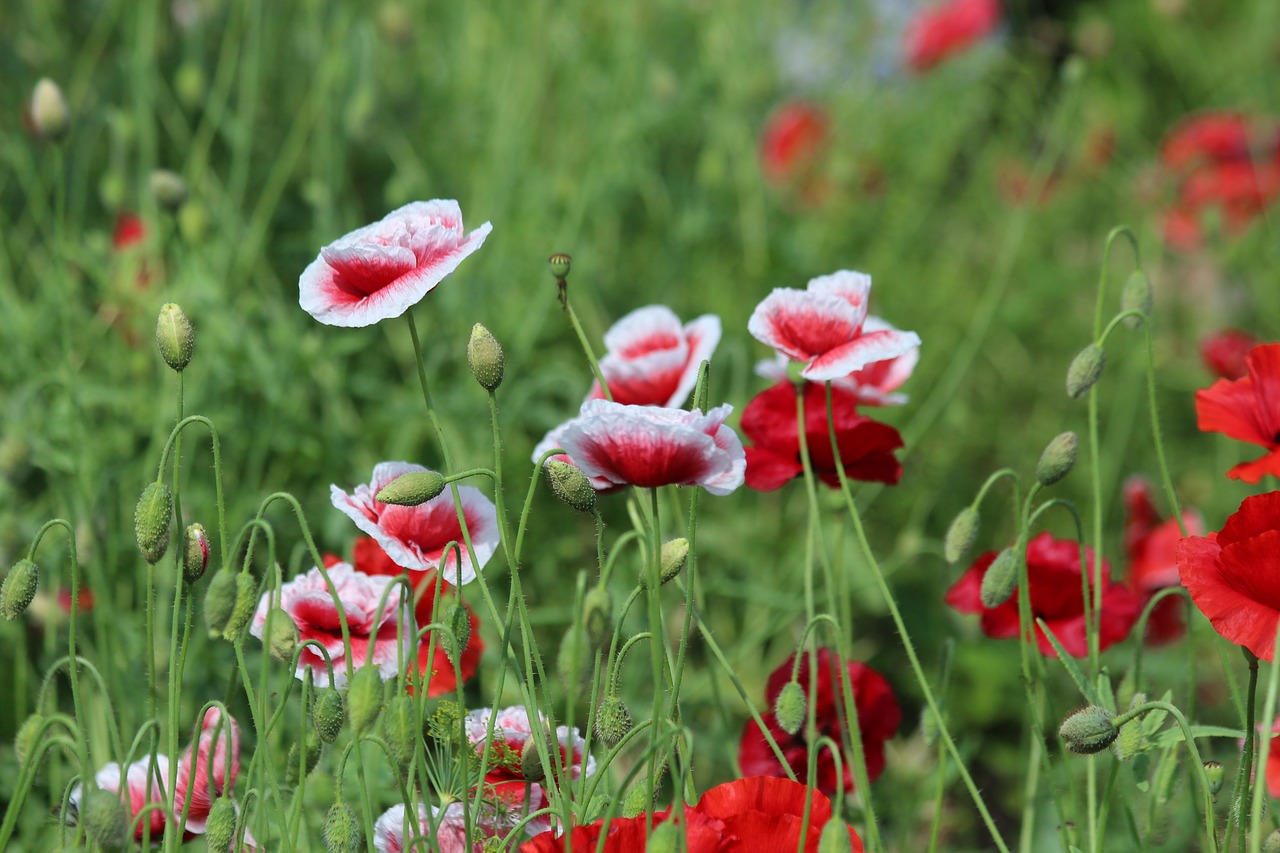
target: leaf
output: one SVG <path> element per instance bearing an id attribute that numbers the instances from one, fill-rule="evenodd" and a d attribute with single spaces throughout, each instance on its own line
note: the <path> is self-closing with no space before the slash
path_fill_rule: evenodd
<path id="1" fill-rule="evenodd" d="M 1217 737 L 1239 740 L 1245 737 L 1244 730 L 1217 726 L 1192 725 L 1189 730 L 1195 739 Z M 1164 731 L 1155 736 L 1152 744 L 1158 748 L 1165 748 L 1176 745 L 1184 740 L 1182 727 L 1178 726 Z"/>
<path id="2" fill-rule="evenodd" d="M 1045 634 L 1057 653 L 1058 659 L 1062 664 L 1080 692 L 1089 704 L 1101 706 L 1097 693 L 1087 681 L 1073 658 L 1065 649 L 1042 618 L 1037 618 L 1036 623 Z"/>

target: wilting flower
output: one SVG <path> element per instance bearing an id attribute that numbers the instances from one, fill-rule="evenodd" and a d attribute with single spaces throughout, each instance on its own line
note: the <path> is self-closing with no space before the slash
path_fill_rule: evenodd
<path id="1" fill-rule="evenodd" d="M 1236 380 L 1219 379 L 1208 388 L 1196 391 L 1196 407 L 1199 430 L 1207 432 L 1220 432 L 1232 438 L 1264 447 L 1268 453 L 1253 461 L 1236 465 L 1227 472 L 1228 477 L 1256 484 L 1264 474 L 1280 475 L 1280 344 L 1264 344 L 1253 348 L 1245 360 L 1247 376 Z"/>
<path id="2" fill-rule="evenodd" d="M 927 71 L 952 56 L 962 52 L 991 34 L 998 28 L 1001 18 L 1001 7 L 998 0 L 945 0 L 934 6 L 921 10 L 908 25 L 904 35 L 904 52 L 906 64 L 913 70 L 919 72 Z"/>
<path id="3" fill-rule="evenodd" d="M 521 770 L 521 760 L 525 747 L 533 737 L 532 723 L 525 706 L 512 706 L 498 710 L 487 708 L 469 711 L 465 723 L 469 742 L 475 746 L 477 754 L 482 754 L 487 743 L 489 747 L 488 767 L 484 783 L 496 798 L 515 806 L 522 804 L 527 790 L 541 794 L 541 788 L 535 783 L 528 783 Z M 555 730 L 554 741 L 558 744 L 561 765 L 565 772 L 564 779 L 577 781 L 582 775 L 591 776 L 595 771 L 595 759 L 586 749 L 586 743 L 577 730 L 562 725 Z M 492 719 L 493 738 L 489 741 L 488 734 Z"/>
<path id="4" fill-rule="evenodd" d="M 1143 477 L 1131 477 L 1124 485 L 1124 497 L 1127 513 L 1124 535 L 1125 550 L 1129 566 L 1125 583 L 1145 601 L 1164 588 L 1181 585 L 1176 558 L 1176 548 L 1182 536 L 1177 519 L 1161 520 L 1154 504 L 1152 486 Z M 1184 602 L 1177 597 L 1169 597 L 1157 604 L 1148 621 L 1146 640 L 1153 644 L 1160 644 L 1180 638 L 1185 631 Z M 1204 535 L 1204 521 L 1196 510 L 1186 510 L 1183 514 L 1183 521 L 1191 535 Z"/>
<path id="5" fill-rule="evenodd" d="M 884 406 L 905 404 L 909 398 L 904 394 L 895 392 L 912 375 L 919 358 L 919 347 L 914 347 L 898 357 L 872 363 L 839 379 L 831 380 L 833 387 L 853 393 L 857 405 Z M 757 363 L 755 373 L 763 378 L 776 382 L 787 381 L 790 359 L 778 352 L 772 360 L 764 360 Z M 864 333 L 886 330 L 899 331 L 879 317 L 868 316 L 863 325 Z"/>
<path id="6" fill-rule="evenodd" d="M 570 462 L 580 468 L 597 491 L 627 485 L 650 488 L 667 485 L 700 485 L 715 495 L 726 495 L 742 485 L 746 463 L 742 445 L 735 432 L 724 423 L 733 408 L 726 404 L 704 413 L 663 407 L 624 405 L 603 400 L 588 400 L 581 408 L 579 416 L 553 430 L 534 452 L 535 461 L 546 450 L 560 445 L 566 452 Z"/>
<path id="7" fill-rule="evenodd" d="M 1200 344 L 1200 354 L 1205 367 L 1219 378 L 1234 380 L 1245 377 L 1247 373 L 1245 358 L 1259 342 L 1251 334 L 1235 329 L 1226 329 L 1214 333 L 1203 339 Z"/>
<path id="8" fill-rule="evenodd" d="M 846 669 L 853 695 L 869 780 L 875 781 L 885 768 L 884 744 L 895 733 L 901 720 L 901 710 L 889 684 L 878 672 L 859 662 L 846 661 Z M 843 730 L 848 721 L 840 713 L 841 686 L 837 655 L 823 647 L 817 651 L 819 673 L 813 710 L 818 735 L 826 735 L 837 743 L 843 743 Z M 749 775 L 785 776 L 785 772 L 758 725 L 752 720 L 747 722 L 740 741 L 739 760 L 743 773 Z M 797 774 L 806 774 L 811 746 L 803 727 L 793 735 L 786 733 L 772 709 L 761 716 L 792 768 Z M 830 751 L 822 749 L 817 756 L 817 788 L 829 796 L 835 793 L 837 786 L 837 771 Z M 791 677 L 795 658 L 794 654 L 773 671 L 767 682 L 766 698 L 771 708 Z M 801 654 L 797 679 L 808 695 L 810 655 Z M 849 756 L 844 756 L 843 781 L 845 791 L 854 790 L 855 782 Z"/>
<path id="9" fill-rule="evenodd" d="M 492 229 L 488 222 L 466 235 L 461 212 L 456 200 L 436 200 L 410 203 L 322 248 L 318 257 L 301 273 L 299 305 L 317 320 L 332 326 L 361 327 L 403 314 L 457 268 L 462 261 L 481 246 Z"/>
<path id="10" fill-rule="evenodd" d="M 406 809 L 403 804 L 395 805 L 380 816 L 374 827 L 374 849 L 379 853 L 401 853 L 410 847 L 415 837 L 434 838 L 434 845 L 418 844 L 413 846 L 414 850 L 436 850 L 440 853 L 484 853 L 486 839 L 506 837 L 527 814 L 525 808 L 511 809 L 503 803 L 484 800 L 478 812 L 472 811 L 472 845 L 469 849 L 466 844 L 466 815 L 462 802 L 454 802 L 441 809 L 432 806 L 429 813 L 421 803 L 417 807 L 417 821 L 410 819 L 407 839 L 405 832 Z M 527 810 L 535 810 L 544 806 L 540 793 L 532 798 Z M 525 836 L 531 831 L 525 826 Z"/>
<path id="11" fill-rule="evenodd" d="M 603 337 L 607 353 L 598 362 L 614 402 L 621 404 L 680 407 L 696 385 L 701 363 L 710 359 L 721 337 L 721 325 L 718 316 L 708 314 L 682 325 L 678 317 L 664 305 L 650 305 L 631 312 L 616 322 Z M 589 391 L 588 400 L 605 398 L 597 380 Z"/>
<path id="12" fill-rule="evenodd" d="M 414 658 L 415 624 L 402 600 L 403 587 L 392 584 L 392 577 L 367 575 L 344 563 L 336 563 L 326 569 L 342 606 L 341 613 L 336 606 L 321 569 L 317 567 L 281 586 L 278 602 L 273 590 L 264 594 L 250 625 L 250 634 L 263 639 L 268 613 L 274 608 L 279 608 L 272 618 L 292 618 L 299 632 L 300 642 L 317 641 L 328 652 L 333 668 L 333 684 L 328 684 L 323 656 L 310 645 L 302 646 L 295 675 L 303 680 L 309 677 L 313 684 L 336 687 L 345 686 L 353 670 L 365 666 L 370 646 L 373 650 L 371 665 L 377 668 L 383 680 L 395 678 L 401 670 L 402 662 Z M 344 618 L 349 631 L 352 659 L 346 658 L 342 632 Z"/>
<path id="13" fill-rule="evenodd" d="M 921 344 L 918 335 L 888 327 L 869 329 L 865 327 L 872 278 L 862 273 L 843 270 L 810 280 L 807 289 L 776 288 L 757 306 L 749 320 L 748 328 L 752 336 L 793 360 L 807 363 L 800 375 L 811 381 L 838 380 L 873 363 L 900 357 Z"/>
<path id="14" fill-rule="evenodd" d="M 475 487 L 458 486 L 459 498 L 475 554 L 474 564 L 465 543 L 452 495 L 448 490 L 426 503 L 415 506 L 401 506 L 379 502 L 375 498 L 382 488 L 403 474 L 428 471 L 425 467 L 405 462 L 383 462 L 375 466 L 370 484 L 357 485 L 350 494 L 335 485 L 330 486 L 332 504 L 353 520 L 363 532 L 373 537 L 395 563 L 415 572 L 439 569 L 444 552 L 450 542 L 457 542 L 458 549 L 450 553 L 443 568 L 447 580 L 464 584 L 471 582 L 492 556 L 500 542 L 495 505 Z M 461 553 L 461 575 L 458 568 L 457 552 Z"/>
<path id="15" fill-rule="evenodd" d="M 1261 659 L 1271 661 L 1280 611 L 1280 492 L 1273 492 L 1246 498 L 1220 531 L 1204 537 L 1192 536 L 1182 540 L 1177 549 L 1177 560 L 1183 585 L 1187 588 L 1195 605 L 1208 617 L 1216 631 L 1226 639 L 1248 649 Z"/>
<path id="16" fill-rule="evenodd" d="M 782 382 L 762 392 L 746 405 L 741 420 L 741 430 L 754 444 L 745 450 L 747 464 L 746 483 L 749 488 L 766 491 L 776 489 L 803 473 L 798 433 L 796 391 L 789 382 Z M 838 447 L 846 478 L 896 485 L 903 470 L 892 452 L 904 445 L 896 428 L 857 413 L 858 392 L 832 386 L 832 410 Z M 806 383 L 804 390 L 805 438 L 814 472 L 828 487 L 839 488 L 839 478 L 829 435 L 825 388 L 822 384 Z"/>
<path id="17" fill-rule="evenodd" d="M 1082 595 L 1080 547 L 1076 541 L 1058 539 L 1046 532 L 1028 541 L 1025 556 L 1028 574 L 1031 617 L 1043 620 L 1069 654 L 1079 657 L 1089 653 Z M 1020 625 L 1016 590 L 1004 603 L 994 608 L 985 608 L 981 599 L 982 578 L 997 556 L 997 551 L 982 554 L 947 593 L 944 600 L 961 613 L 981 614 L 981 628 L 987 636 L 998 639 L 1017 638 Z M 1103 560 L 1100 575 L 1103 591 L 1100 624 L 1099 648 L 1104 650 L 1127 636 L 1140 615 L 1141 601 L 1130 589 L 1109 579 L 1109 562 Z M 1042 654 L 1056 658 L 1056 653 L 1046 634 L 1036 625 L 1037 646 Z M 1085 548 L 1089 578 L 1092 586 L 1095 557 L 1092 548 Z"/>
<path id="18" fill-rule="evenodd" d="M 767 182 L 776 187 L 784 187 L 805 179 L 826 145 L 829 131 L 829 119 L 825 111 L 816 105 L 803 101 L 790 101 L 779 106 L 769 117 L 760 140 L 759 156 L 763 174 Z"/>

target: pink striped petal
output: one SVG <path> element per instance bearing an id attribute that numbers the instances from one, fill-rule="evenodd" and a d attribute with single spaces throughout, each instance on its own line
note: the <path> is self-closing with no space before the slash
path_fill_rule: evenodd
<path id="1" fill-rule="evenodd" d="M 858 312 L 859 322 L 866 317 L 869 297 L 872 281 L 871 276 L 855 271 L 841 270 L 831 274 L 810 279 L 806 289 L 812 293 L 838 296 L 846 301 Z"/>
<path id="2" fill-rule="evenodd" d="M 812 360 L 800 374 L 809 381 L 825 381 L 839 379 L 870 364 L 901 356 L 920 345 L 920 338 L 913 332 L 884 330 L 862 335 L 847 343 L 822 354 Z"/>
<path id="3" fill-rule="evenodd" d="M 749 320 L 748 329 L 753 337 L 795 360 L 807 362 L 856 338 L 865 314 L 865 307 L 861 312 L 840 295 L 777 288 L 757 306 Z"/>
<path id="4" fill-rule="evenodd" d="M 714 315 L 704 315 L 684 326 L 667 306 L 653 305 L 638 309 L 620 319 L 605 335 L 606 353 L 599 365 L 615 402 L 633 405 L 656 405 L 675 407 L 683 404 L 696 383 L 701 363 L 711 357 L 721 337 L 720 320 Z M 589 392 L 588 399 L 604 399 L 603 393 L 597 381 Z"/>

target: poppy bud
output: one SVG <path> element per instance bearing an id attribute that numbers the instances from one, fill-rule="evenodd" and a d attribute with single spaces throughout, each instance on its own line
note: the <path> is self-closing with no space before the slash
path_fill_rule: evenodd
<path id="1" fill-rule="evenodd" d="M 977 509 L 972 505 L 962 510 L 954 519 L 949 527 L 944 540 L 944 556 L 948 563 L 953 564 L 959 561 L 972 546 L 976 539 L 980 518 Z"/>
<path id="2" fill-rule="evenodd" d="M 236 602 L 237 572 L 225 567 L 215 575 L 208 588 L 205 599 L 203 612 L 205 624 L 211 638 L 218 638 L 229 621 Z"/>
<path id="3" fill-rule="evenodd" d="M 1153 305 L 1152 287 L 1146 273 L 1139 269 L 1134 271 L 1126 281 L 1121 294 L 1121 310 L 1125 312 L 1137 310 L 1146 316 L 1150 315 Z M 1137 328 L 1142 319 L 1137 317 L 1128 317 L 1123 321 L 1129 329 Z"/>
<path id="4" fill-rule="evenodd" d="M 495 391 L 503 381 L 504 367 L 504 354 L 501 346 L 491 333 L 482 325 L 477 323 L 473 328 L 467 347 L 467 358 L 470 369 L 477 382 L 487 391 Z"/>
<path id="5" fill-rule="evenodd" d="M 329 689 L 320 693 L 312 709 L 311 718 L 316 731 L 321 740 L 330 744 L 335 742 L 345 722 L 345 712 L 341 695 L 335 690 Z"/>
<path id="6" fill-rule="evenodd" d="M 208 850 L 221 852 L 230 850 L 236 835 L 237 812 L 234 804 L 229 797 L 220 797 L 212 804 L 206 822 L 206 828 L 205 832 Z"/>
<path id="7" fill-rule="evenodd" d="M 570 272 L 571 264 L 571 256 L 565 253 L 556 253 L 551 255 L 548 259 L 552 274 L 557 280 L 565 280 Z"/>
<path id="8" fill-rule="evenodd" d="M 149 188 L 152 196 L 159 207 L 171 212 L 176 211 L 186 199 L 188 191 L 186 183 L 180 175 L 170 170 L 159 169 L 152 171 L 149 177 Z"/>
<path id="9" fill-rule="evenodd" d="M 393 698 L 386 708 L 382 723 L 387 743 L 398 764 L 403 768 L 408 767 L 413 759 L 415 745 L 422 729 L 417 720 L 416 710 L 413 698 L 402 693 Z"/>
<path id="10" fill-rule="evenodd" d="M 1047 487 L 1053 485 L 1063 479 L 1073 468 L 1077 458 L 1079 442 L 1077 434 L 1072 430 L 1060 434 L 1050 441 L 1042 453 L 1037 465 L 1036 476 L 1041 485 Z"/>
<path id="11" fill-rule="evenodd" d="M 70 112 L 61 88 L 49 78 L 41 78 L 36 84 L 33 90 L 30 105 L 30 117 L 36 131 L 40 138 L 46 141 L 55 142 L 61 141 L 68 134 L 70 126 Z"/>
<path id="12" fill-rule="evenodd" d="M 597 706 L 594 721 L 597 734 L 602 742 L 609 748 L 615 747 L 633 727 L 633 718 L 625 703 L 615 694 L 610 694 L 602 699 Z"/>
<path id="13" fill-rule="evenodd" d="M 187 367 L 193 357 L 195 336 L 193 328 L 187 316 L 181 307 L 175 303 L 166 303 L 160 310 L 157 321 L 156 332 L 157 347 L 163 359 L 169 367 L 179 373 Z"/>
<path id="14" fill-rule="evenodd" d="M 589 513 L 594 510 L 596 502 L 596 492 L 591 486 L 585 474 L 576 466 L 557 459 L 549 459 L 545 465 L 545 472 L 548 484 L 555 496 L 572 508 L 581 512 Z"/>
<path id="15" fill-rule="evenodd" d="M 24 768 L 36 745 L 36 738 L 40 728 L 46 718 L 43 714 L 36 712 L 27 717 L 18 730 L 14 742 L 15 754 L 19 768 Z"/>
<path id="16" fill-rule="evenodd" d="M 300 634 L 296 623 L 288 613 L 278 607 L 272 609 L 266 617 L 271 624 L 267 645 L 270 653 L 274 658 L 283 662 L 290 662 L 294 653 L 300 641 Z"/>
<path id="17" fill-rule="evenodd" d="M 593 667 L 589 665 L 586 637 L 581 627 L 573 624 L 566 631 L 559 646 L 557 660 L 557 669 L 562 683 L 568 688 L 585 687 L 591 676 Z"/>
<path id="18" fill-rule="evenodd" d="M 453 636 L 452 641 L 446 640 L 453 644 L 450 650 L 450 656 L 454 663 L 461 667 L 461 658 L 469 642 L 471 633 L 470 615 L 465 606 L 460 603 L 455 603 L 449 611 L 449 623 Z"/>
<path id="19" fill-rule="evenodd" d="M 353 853 L 360 849 L 362 841 L 355 812 L 339 798 L 333 804 L 327 812 L 323 828 L 323 841 L 327 853 Z"/>
<path id="20" fill-rule="evenodd" d="M 80 816 L 88 837 L 102 847 L 112 849 L 124 846 L 127 836 L 127 816 L 121 801 L 116 794 L 100 789 L 94 789 L 84 798 L 80 811 Z"/>
<path id="21" fill-rule="evenodd" d="M 378 502 L 402 506 L 416 506 L 428 502 L 445 491 L 446 481 L 440 473 L 433 471 L 423 471 L 421 472 L 410 472 L 399 476 L 382 488 L 374 498 Z"/>
<path id="22" fill-rule="evenodd" d="M 1273 830 L 1267 837 L 1264 842 L 1261 849 L 1263 853 L 1280 853 L 1280 830 Z"/>
<path id="23" fill-rule="evenodd" d="M 235 579 L 235 597 L 231 612 L 222 632 L 223 638 L 232 642 L 236 640 L 252 618 L 257 607 L 257 581 L 250 572 L 239 572 Z M 292 619 L 286 617 L 286 621 L 292 623 Z M 283 620 L 276 620 L 277 624 Z M 276 639 L 272 636 L 272 643 Z"/>
<path id="24" fill-rule="evenodd" d="M 533 737 L 529 737 L 522 748 L 520 759 L 520 769 L 521 775 L 525 781 L 533 783 L 541 782 L 546 776 L 545 767 L 538 752 L 537 745 Z"/>
<path id="25" fill-rule="evenodd" d="M 14 621 L 25 611 L 35 596 L 39 579 L 39 568 L 33 561 L 25 559 L 15 564 L 6 575 L 0 587 L 0 613 L 9 621 Z"/>
<path id="26" fill-rule="evenodd" d="M 157 481 L 149 484 L 141 494 L 135 509 L 135 532 L 138 548 L 148 563 L 157 563 L 162 559 L 167 550 L 169 542 L 169 525 L 173 510 L 172 493 L 168 486 L 162 482 Z"/>
<path id="27" fill-rule="evenodd" d="M 659 555 L 660 584 L 666 584 L 677 576 L 683 569 L 689 553 L 689 544 L 687 538 L 680 537 L 668 541 L 662 544 Z M 638 582 L 641 587 L 648 588 L 648 571 L 647 567 L 640 570 Z"/>
<path id="28" fill-rule="evenodd" d="M 1084 755 L 1097 753 L 1107 748 L 1116 740 L 1118 733 L 1113 721 L 1115 716 L 1108 710 L 1100 706 L 1090 705 L 1078 710 L 1066 718 L 1060 728 L 1059 733 L 1070 752 Z"/>
<path id="29" fill-rule="evenodd" d="M 291 746 L 287 756 L 285 772 L 286 785 L 295 786 L 316 767 L 321 754 L 321 745 L 320 740 L 314 732 L 307 731 L 300 740 L 294 742 Z"/>
<path id="30" fill-rule="evenodd" d="M 359 737 L 370 729 L 382 710 L 384 698 L 382 681 L 376 667 L 364 666 L 357 670 L 350 682 L 347 693 L 347 713 L 354 733 Z"/>
<path id="31" fill-rule="evenodd" d="M 623 794 L 622 807 L 622 815 L 626 818 L 633 818 L 648 811 L 653 803 L 653 796 L 647 781 L 642 779 L 633 783 Z"/>
<path id="32" fill-rule="evenodd" d="M 995 608 L 1007 601 L 1015 589 L 1018 580 L 1019 550 L 1016 546 L 1010 546 L 1000 552 L 988 568 L 981 581 L 980 596 L 983 606 L 987 608 Z"/>
<path id="33" fill-rule="evenodd" d="M 803 688 L 797 681 L 793 680 L 785 684 L 774 703 L 774 713 L 779 725 L 788 735 L 796 735 L 804 721 L 807 705 Z"/>
<path id="34" fill-rule="evenodd" d="M 646 842 L 645 849 L 648 853 L 675 853 L 679 848 L 679 832 L 677 826 L 669 820 L 662 823 L 655 825 Z"/>
<path id="35" fill-rule="evenodd" d="M 597 586 L 588 591 L 584 599 L 584 625 L 589 649 L 603 649 L 609 640 L 613 627 L 612 600 L 606 588 Z"/>
<path id="36" fill-rule="evenodd" d="M 852 848 L 852 842 L 848 827 L 838 814 L 831 817 L 823 828 L 819 840 L 817 853 L 848 853 Z"/>
<path id="37" fill-rule="evenodd" d="M 1098 380 L 1104 368 L 1106 359 L 1105 351 L 1099 345 L 1091 343 L 1081 351 L 1073 360 L 1068 369 L 1066 380 L 1066 391 L 1071 398 L 1077 399 L 1084 395 Z"/>
<path id="38" fill-rule="evenodd" d="M 210 549 L 210 543 L 204 527 L 198 523 L 193 523 L 186 528 L 183 535 L 183 548 L 181 566 L 184 579 L 189 585 L 198 581 L 206 571 Z"/>

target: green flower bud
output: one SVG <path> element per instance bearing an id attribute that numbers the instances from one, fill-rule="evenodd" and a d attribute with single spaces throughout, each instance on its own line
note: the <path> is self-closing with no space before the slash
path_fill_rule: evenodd
<path id="1" fill-rule="evenodd" d="M 584 625 L 589 650 L 604 649 L 612 634 L 613 628 L 612 598 L 604 587 L 596 586 L 587 592 L 584 598 Z"/>
<path id="2" fill-rule="evenodd" d="M 554 495 L 564 503 L 574 509 L 589 514 L 595 509 L 597 495 L 586 476 L 580 469 L 573 465 L 558 459 L 551 459 L 546 462 L 544 469 L 548 484 Z"/>
<path id="3" fill-rule="evenodd" d="M 981 581 L 980 596 L 983 606 L 987 608 L 995 608 L 1007 601 L 1012 594 L 1017 584 L 1021 544 L 1004 548 L 997 556 L 988 568 Z"/>
<path id="4" fill-rule="evenodd" d="M 1222 788 L 1225 780 L 1225 768 L 1221 762 L 1211 760 L 1204 762 L 1203 766 L 1210 792 L 1214 795 L 1218 794 Z"/>
<path id="5" fill-rule="evenodd" d="M 525 781 L 533 783 L 541 782 L 546 777 L 546 769 L 537 748 L 536 740 L 532 737 L 528 737 L 522 749 L 520 759 L 520 772 Z"/>
<path id="6" fill-rule="evenodd" d="M 593 669 L 593 657 L 588 648 L 586 635 L 581 626 L 575 624 L 569 627 L 563 636 L 558 649 L 557 668 L 562 684 L 569 689 L 585 687 L 590 679 Z"/>
<path id="7" fill-rule="evenodd" d="M 384 701 L 383 683 L 377 667 L 365 666 L 357 670 L 351 679 L 346 696 L 348 718 L 350 719 L 353 732 L 359 737 L 372 728 L 382 710 Z"/>
<path id="8" fill-rule="evenodd" d="M 949 527 L 944 540 L 944 556 L 948 563 L 953 564 L 959 561 L 972 546 L 977 536 L 980 518 L 977 508 L 970 506 L 963 509 L 954 519 Z"/>
<path id="9" fill-rule="evenodd" d="M 39 568 L 33 561 L 25 559 L 15 564 L 6 575 L 0 587 L 0 613 L 9 621 L 13 621 L 23 614 L 34 598 L 39 580 Z"/>
<path id="10" fill-rule="evenodd" d="M 362 839 L 359 829 L 356 813 L 340 799 L 335 801 L 327 812 L 323 828 L 323 841 L 327 853 L 354 853 L 360 849 Z"/>
<path id="11" fill-rule="evenodd" d="M 459 602 L 450 607 L 448 619 L 454 638 L 445 642 L 452 642 L 452 647 L 449 651 L 451 659 L 460 667 L 461 659 L 469 642 L 471 633 L 471 626 L 470 615 L 464 605 Z"/>
<path id="12" fill-rule="evenodd" d="M 387 743 L 398 764 L 404 769 L 412 763 L 416 743 L 421 734 L 421 727 L 418 722 L 414 701 L 412 697 L 402 693 L 391 700 L 388 704 L 382 719 L 382 724 Z"/>
<path id="13" fill-rule="evenodd" d="M 495 391 L 503 381 L 504 367 L 504 354 L 502 348 L 494 336 L 482 325 L 477 323 L 473 328 L 467 347 L 467 358 L 470 369 L 477 382 L 488 391 Z"/>
<path id="14" fill-rule="evenodd" d="M 194 584 L 202 577 L 207 568 L 210 549 L 210 542 L 204 527 L 198 523 L 193 523 L 184 530 L 181 566 L 185 581 L 189 584 Z"/>
<path id="15" fill-rule="evenodd" d="M 781 728 L 788 734 L 794 735 L 798 732 L 804 721 L 807 705 L 803 687 L 796 681 L 792 680 L 785 684 L 774 703 L 774 714 Z"/>
<path id="16" fill-rule="evenodd" d="M 434 471 L 406 473 L 394 479 L 377 493 L 375 500 L 384 503 L 402 506 L 416 506 L 427 502 L 442 494 L 447 485 L 443 475 Z"/>
<path id="17" fill-rule="evenodd" d="M 43 714 L 36 712 L 27 717 L 18 730 L 14 742 L 15 754 L 19 768 L 24 768 L 37 745 L 37 735 L 46 718 Z"/>
<path id="18" fill-rule="evenodd" d="M 623 701 L 615 694 L 611 693 L 600 701 L 596 708 L 594 721 L 596 734 L 604 745 L 613 749 L 634 726 L 632 715 Z"/>
<path id="19" fill-rule="evenodd" d="M 183 371 L 191 361 L 194 351 L 195 333 L 189 319 L 181 307 L 174 303 L 166 303 L 160 310 L 157 321 L 156 332 L 157 347 L 163 359 L 170 368 L 178 372 Z"/>
<path id="20" fill-rule="evenodd" d="M 1114 716 L 1111 711 L 1099 706 L 1091 705 L 1078 710 L 1066 718 L 1060 728 L 1059 733 L 1070 752 L 1084 755 L 1097 753 L 1107 748 L 1116 740 L 1118 733 L 1113 721 Z"/>
<path id="21" fill-rule="evenodd" d="M 232 610 L 222 632 L 222 637 L 228 641 L 234 641 L 248 624 L 255 613 L 258 601 L 257 590 L 258 582 L 250 572 L 241 572 L 236 575 L 235 599 Z M 285 618 L 292 624 L 292 619 Z"/>
<path id="22" fill-rule="evenodd" d="M 174 77 L 174 87 L 175 93 L 183 106 L 189 109 L 194 109 L 203 103 L 205 97 L 206 85 L 204 72 L 199 63 L 192 61 L 185 61 L 177 70 Z"/>
<path id="23" fill-rule="evenodd" d="M 344 724 L 346 717 L 344 706 L 340 693 L 335 690 L 330 689 L 320 692 L 312 709 L 311 718 L 316 732 L 322 741 L 331 744 L 335 742 Z"/>
<path id="24" fill-rule="evenodd" d="M 648 811 L 653 805 L 653 796 L 646 779 L 642 779 L 633 783 L 623 794 L 622 807 L 622 815 L 626 818 L 633 818 Z"/>
<path id="25" fill-rule="evenodd" d="M 571 256 L 564 253 L 556 253 L 551 255 L 548 259 L 552 274 L 557 280 L 562 280 L 566 279 L 570 271 L 571 265 Z"/>
<path id="26" fill-rule="evenodd" d="M 70 112 L 61 88 L 49 78 L 40 78 L 33 89 L 30 105 L 30 117 L 37 134 L 45 141 L 58 142 L 66 137 L 70 128 Z"/>
<path id="27" fill-rule="evenodd" d="M 80 810 L 80 817 L 88 837 L 102 847 L 110 849 L 124 846 L 127 838 L 128 820 L 122 803 L 116 794 L 100 789 L 94 789 L 84 797 Z"/>
<path id="28" fill-rule="evenodd" d="M 1073 431 L 1066 431 L 1053 438 L 1044 449 L 1037 465 L 1036 476 L 1041 485 L 1047 487 L 1057 483 L 1070 473 L 1076 462 L 1079 444 L 1078 435 Z"/>
<path id="29" fill-rule="evenodd" d="M 1271 832 L 1266 838 L 1262 846 L 1262 853 L 1280 853 L 1280 829 Z"/>
<path id="30" fill-rule="evenodd" d="M 300 740 L 294 742 L 291 746 L 286 759 L 285 778 L 287 785 L 294 786 L 313 771 L 318 763 L 321 753 L 321 741 L 314 732 L 307 730 Z"/>
<path id="31" fill-rule="evenodd" d="M 689 551 L 689 544 L 687 539 L 680 537 L 668 541 L 662 544 L 659 555 L 660 584 L 665 584 L 678 576 L 686 564 Z M 649 585 L 649 570 L 647 566 L 640 570 L 638 577 L 638 584 L 642 587 L 647 589 Z"/>
<path id="32" fill-rule="evenodd" d="M 214 575 L 205 597 L 203 613 L 205 624 L 211 638 L 219 638 L 230 619 L 236 603 L 237 581 L 237 573 L 229 568 L 225 568 Z"/>
<path id="33" fill-rule="evenodd" d="M 271 626 L 269 636 L 266 644 L 271 655 L 282 662 L 290 662 L 300 640 L 299 630 L 293 618 L 285 611 L 277 607 L 267 613 L 267 620 Z"/>
<path id="34" fill-rule="evenodd" d="M 1153 300 L 1151 284 L 1145 272 L 1140 269 L 1134 271 L 1126 281 L 1121 294 L 1121 308 L 1122 312 L 1139 311 L 1145 316 L 1149 316 L 1153 306 Z M 1127 327 L 1131 329 L 1136 328 L 1142 322 L 1141 318 L 1135 317 L 1128 317 L 1123 321 Z"/>
<path id="35" fill-rule="evenodd" d="M 1106 357 L 1105 351 L 1099 346 L 1091 343 L 1081 351 L 1073 360 L 1068 369 L 1066 381 L 1066 388 L 1068 395 L 1074 399 L 1078 399 L 1091 389 L 1099 378 L 1105 365 Z"/>
<path id="36" fill-rule="evenodd" d="M 149 187 L 151 194 L 159 207 L 170 212 L 176 211 L 186 199 L 188 191 L 185 180 L 178 174 L 170 170 L 158 169 L 152 172 L 149 177 Z"/>
<path id="37" fill-rule="evenodd" d="M 843 821 L 838 814 L 827 821 L 820 835 L 817 853 L 848 853 L 852 848 L 852 842 L 848 826 Z"/>
<path id="38" fill-rule="evenodd" d="M 679 848 L 679 831 L 676 825 L 669 821 L 655 825 L 646 842 L 645 849 L 647 853 L 675 853 Z"/>
<path id="39" fill-rule="evenodd" d="M 235 839 L 236 834 L 237 812 L 234 804 L 229 797 L 219 797 L 213 803 L 207 818 L 205 835 L 207 843 L 207 849 L 219 853 L 230 850 Z"/>
<path id="40" fill-rule="evenodd" d="M 169 542 L 169 527 L 173 509 L 172 492 L 164 482 L 156 481 L 148 485 L 141 494 L 135 509 L 135 531 L 138 548 L 148 563 L 158 563 L 166 553 Z"/>

